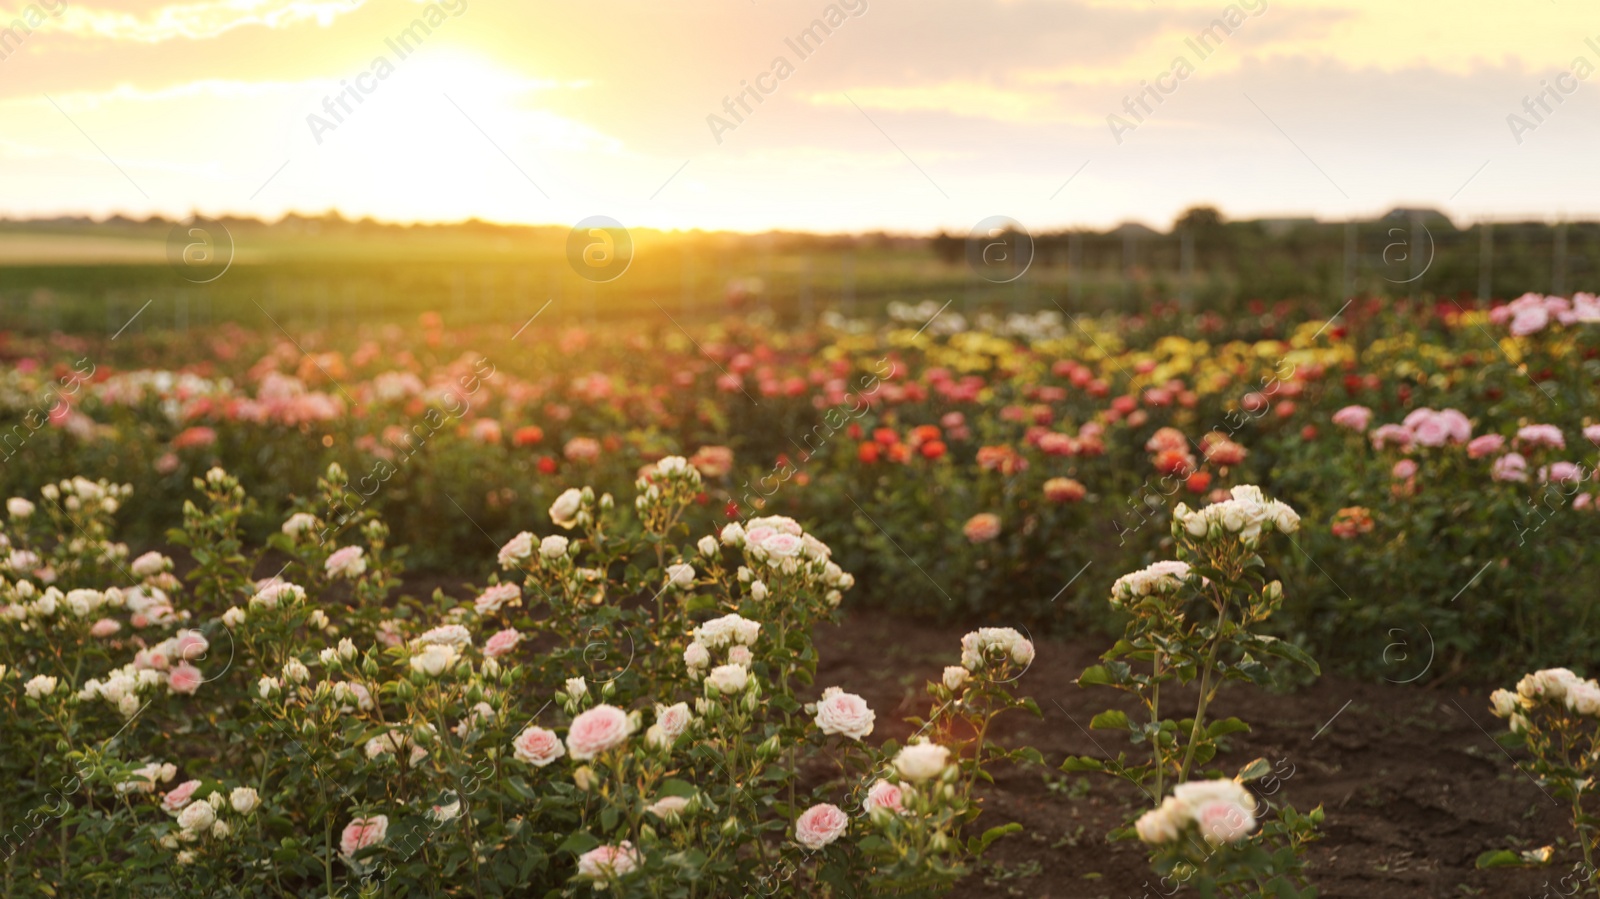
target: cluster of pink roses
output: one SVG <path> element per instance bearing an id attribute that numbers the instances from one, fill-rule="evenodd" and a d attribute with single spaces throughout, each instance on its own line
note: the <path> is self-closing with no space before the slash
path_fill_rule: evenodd
<path id="1" fill-rule="evenodd" d="M 1491 323 L 1506 327 L 1515 336 L 1527 336 L 1543 330 L 1553 322 L 1566 326 L 1583 323 L 1600 323 L 1600 296 L 1579 292 L 1570 299 L 1533 293 L 1527 293 L 1509 303 L 1493 308 L 1488 315 Z"/>

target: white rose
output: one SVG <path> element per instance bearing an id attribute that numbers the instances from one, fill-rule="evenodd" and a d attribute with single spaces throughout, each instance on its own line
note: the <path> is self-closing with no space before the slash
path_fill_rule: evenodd
<path id="1" fill-rule="evenodd" d="M 193 834 L 210 828 L 216 820 L 215 810 L 208 803 L 202 802 L 194 802 L 186 806 L 178 817 L 178 824 L 183 830 Z"/>
<path id="2" fill-rule="evenodd" d="M 6 505 L 8 513 L 12 518 L 25 519 L 31 516 L 35 510 L 35 505 L 27 499 L 19 497 L 12 497 L 7 500 Z"/>
<path id="3" fill-rule="evenodd" d="M 58 678 L 46 675 L 37 675 L 29 680 L 25 686 L 26 695 L 37 700 L 54 693 L 58 685 Z"/>
<path id="4" fill-rule="evenodd" d="M 952 691 L 960 689 L 970 678 L 970 674 L 964 666 L 945 666 L 943 673 L 943 683 L 946 688 Z"/>
<path id="5" fill-rule="evenodd" d="M 683 657 L 686 667 L 693 671 L 704 669 L 710 664 L 710 654 L 705 646 L 698 642 L 691 642 L 684 652 Z"/>
<path id="6" fill-rule="evenodd" d="M 667 566 L 668 583 L 671 587 L 681 590 L 687 590 L 692 586 L 695 578 L 695 570 L 691 564 L 675 564 Z"/>
<path id="7" fill-rule="evenodd" d="M 427 644 L 411 658 L 410 665 L 413 670 L 431 677 L 438 677 L 459 659 L 459 652 L 455 647 L 447 644 Z"/>
<path id="8" fill-rule="evenodd" d="M 549 510 L 550 517 L 557 526 L 565 528 L 573 528 L 577 522 L 577 518 L 582 506 L 582 494 L 577 488 L 567 488 L 554 502 Z"/>
<path id="9" fill-rule="evenodd" d="M 748 683 L 748 672 L 743 666 L 735 664 L 726 664 L 712 669 L 707 679 L 707 683 L 717 692 L 725 694 L 735 694 L 743 691 Z"/>
<path id="10" fill-rule="evenodd" d="M 547 560 L 556 560 L 566 555 L 569 545 L 569 539 L 563 536 L 547 536 L 540 542 L 540 555 Z"/>
<path id="11" fill-rule="evenodd" d="M 949 750 L 945 747 L 925 742 L 907 745 L 900 750 L 894 760 L 894 764 L 901 777 L 916 783 L 923 782 L 939 775 L 948 764 Z"/>
<path id="12" fill-rule="evenodd" d="M 719 547 L 715 538 L 708 535 L 701 537 L 697 543 L 697 549 L 702 557 L 709 558 L 715 558 L 719 551 Z"/>
<path id="13" fill-rule="evenodd" d="M 1501 718 L 1507 718 L 1521 709 L 1517 694 L 1503 689 L 1496 689 L 1490 696 L 1491 706 L 1495 715 Z"/>
<path id="14" fill-rule="evenodd" d="M 260 799 L 255 789 L 248 787 L 239 787 L 232 790 L 229 797 L 230 804 L 235 811 L 240 814 L 251 814 L 260 804 Z"/>
<path id="15" fill-rule="evenodd" d="M 746 535 L 744 528 L 737 522 L 726 525 L 720 533 L 720 540 L 725 545 L 738 547 L 743 545 Z"/>

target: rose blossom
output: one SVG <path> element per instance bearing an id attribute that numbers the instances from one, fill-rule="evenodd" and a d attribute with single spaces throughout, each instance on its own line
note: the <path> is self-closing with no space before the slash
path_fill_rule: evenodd
<path id="1" fill-rule="evenodd" d="M 1527 464 L 1525 459 L 1521 454 L 1513 452 L 1496 459 L 1491 468 L 1491 478 L 1497 481 L 1510 481 L 1525 482 L 1527 478 Z"/>
<path id="2" fill-rule="evenodd" d="M 1402 459 L 1395 463 L 1392 469 L 1392 478 L 1399 480 L 1404 480 L 1412 477 L 1417 473 L 1418 467 L 1417 463 L 1413 460 L 1409 459 Z"/>
<path id="3" fill-rule="evenodd" d="M 980 513 L 971 517 L 963 526 L 963 533 L 970 543 L 977 544 L 992 541 L 1000 535 L 1001 523 L 997 515 L 990 513 Z"/>
<path id="4" fill-rule="evenodd" d="M 816 723 L 824 734 L 839 734 L 859 741 L 873 732 L 875 715 L 863 698 L 856 694 L 843 692 L 840 687 L 830 687 L 824 691 L 822 700 L 816 704 Z"/>
<path id="5" fill-rule="evenodd" d="M 389 821 L 386 815 L 374 815 L 366 818 L 355 818 L 345 827 L 341 835 L 340 846 L 341 854 L 348 859 L 353 857 L 359 851 L 382 843 L 386 838 Z"/>
<path id="6" fill-rule="evenodd" d="M 91 627 L 90 632 L 91 636 L 98 638 L 104 638 L 114 635 L 120 631 L 121 627 L 120 622 L 110 618 L 103 618 L 96 621 Z"/>
<path id="7" fill-rule="evenodd" d="M 1351 405 L 1339 409 L 1332 417 L 1332 421 L 1335 425 L 1359 432 L 1365 432 L 1370 422 L 1372 415 L 1372 410 L 1364 406 L 1356 405 Z"/>
<path id="8" fill-rule="evenodd" d="M 516 758 L 537 767 L 544 767 L 566 754 L 558 736 L 553 732 L 537 726 L 530 726 L 516 737 L 513 744 Z"/>
<path id="9" fill-rule="evenodd" d="M 616 846 L 604 845 L 582 854 L 578 859 L 578 872 L 579 876 L 592 881 L 606 881 L 623 877 L 638 869 L 640 860 L 631 842 L 623 841 Z"/>
<path id="10" fill-rule="evenodd" d="M 687 704 L 680 702 L 671 706 L 656 705 L 656 723 L 651 728 L 669 743 L 674 741 L 686 731 L 693 719 Z"/>
<path id="11" fill-rule="evenodd" d="M 923 742 L 910 744 L 902 748 L 894 759 L 894 765 L 902 777 L 913 782 L 922 782 L 939 775 L 948 764 L 949 749 L 932 743 Z"/>
<path id="12" fill-rule="evenodd" d="M 514 650 L 521 638 L 521 633 L 514 628 L 508 628 L 491 636 L 485 643 L 483 649 L 484 655 L 489 658 L 499 658 Z"/>
<path id="13" fill-rule="evenodd" d="M 796 822 L 795 838 L 800 844 L 814 851 L 820 850 L 837 840 L 848 827 L 848 816 L 835 805 L 823 803 L 811 807 L 800 815 Z"/>
<path id="14" fill-rule="evenodd" d="M 725 664 L 712 669 L 707 679 L 707 684 L 715 691 L 726 694 L 731 694 L 743 691 L 748 682 L 748 672 L 743 666 L 736 664 Z"/>
<path id="15" fill-rule="evenodd" d="M 1549 447 L 1557 449 L 1565 448 L 1564 436 L 1557 426 L 1546 424 L 1534 424 L 1521 427 L 1516 436 L 1517 443 L 1523 448 L 1534 447 Z"/>
<path id="16" fill-rule="evenodd" d="M 1485 434 L 1473 439 L 1467 444 L 1468 458 L 1477 459 L 1497 453 L 1504 447 L 1505 439 L 1501 434 Z"/>
<path id="17" fill-rule="evenodd" d="M 173 668 L 167 675 L 167 684 L 169 691 L 175 694 L 192 695 L 204 681 L 201 670 L 185 662 Z"/>
<path id="18" fill-rule="evenodd" d="M 250 787 L 236 787 L 229 793 L 229 802 L 234 811 L 240 814 L 251 814 L 260 804 L 259 795 L 255 789 Z"/>
<path id="19" fill-rule="evenodd" d="M 205 802 L 190 802 L 178 815 L 178 824 L 185 831 L 192 834 L 198 833 L 211 827 L 216 821 L 215 809 L 209 804 Z"/>
<path id="20" fill-rule="evenodd" d="M 1580 483 L 1585 479 L 1583 470 L 1579 465 L 1565 461 L 1558 461 L 1543 467 L 1539 470 L 1539 479 L 1543 482 L 1572 483 Z"/>
<path id="21" fill-rule="evenodd" d="M 666 796 L 645 807 L 646 811 L 664 820 L 670 821 L 675 820 L 682 815 L 689 802 L 689 798 L 678 796 Z"/>
<path id="22" fill-rule="evenodd" d="M 190 803 L 194 793 L 203 783 L 199 780 L 190 780 L 179 785 L 170 791 L 163 797 L 162 806 L 164 811 L 175 816 L 186 806 Z"/>
<path id="23" fill-rule="evenodd" d="M 459 660 L 459 652 L 453 646 L 440 644 L 430 644 L 422 647 L 420 651 L 410 659 L 410 665 L 413 670 L 431 677 L 437 677 Z"/>
<path id="24" fill-rule="evenodd" d="M 1174 788 L 1173 798 L 1188 808 L 1190 816 L 1199 827 L 1201 835 L 1212 845 L 1237 842 L 1254 830 L 1256 822 L 1254 816 L 1255 800 L 1243 786 L 1232 780 L 1189 781 Z"/>
<path id="25" fill-rule="evenodd" d="M 600 704 L 578 715 L 571 723 L 566 741 L 567 748 L 574 760 L 587 761 L 599 754 L 622 744 L 632 732 L 633 726 L 627 713 L 616 707 L 606 704 Z"/>
<path id="26" fill-rule="evenodd" d="M 333 578 L 354 578 L 364 573 L 367 569 L 367 565 L 362 547 L 350 546 L 338 550 L 328 557 L 325 563 L 326 573 Z"/>
<path id="27" fill-rule="evenodd" d="M 508 583 L 503 583 L 486 588 L 474 601 L 475 609 L 481 614 L 490 614 L 498 611 L 508 603 L 516 606 L 521 594 L 520 588 L 516 584 Z"/>
<path id="28" fill-rule="evenodd" d="M 870 813 L 880 808 L 890 812 L 905 814 L 902 805 L 902 792 L 899 786 L 879 778 L 869 790 L 863 804 L 866 811 Z"/>
<path id="29" fill-rule="evenodd" d="M 504 569 L 510 569 L 518 567 L 520 563 L 529 558 L 533 551 L 533 535 L 528 530 L 519 533 L 504 545 L 497 554 L 498 564 Z"/>
<path id="30" fill-rule="evenodd" d="M 582 506 L 582 492 L 575 488 L 567 488 L 553 503 L 549 510 L 549 514 L 554 524 L 561 527 L 570 529 L 576 525 L 578 515 Z"/>

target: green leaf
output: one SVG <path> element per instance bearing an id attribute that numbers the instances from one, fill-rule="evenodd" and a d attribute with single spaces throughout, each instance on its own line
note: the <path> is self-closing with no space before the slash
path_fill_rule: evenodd
<path id="1" fill-rule="evenodd" d="M 1105 762 L 1085 756 L 1073 757 L 1069 756 L 1062 765 L 1060 770 L 1071 773 L 1082 772 L 1100 772 L 1106 770 Z"/>
<path id="2" fill-rule="evenodd" d="M 1090 729 L 1117 730 L 1128 730 L 1130 725 L 1126 714 L 1117 710 L 1107 710 L 1094 716 L 1090 724 Z"/>
<path id="3" fill-rule="evenodd" d="M 578 831 L 569 835 L 557 848 L 557 852 L 570 851 L 576 856 L 602 845 L 598 839 L 584 831 Z"/>
<path id="4" fill-rule="evenodd" d="M 1475 865 L 1478 869 L 1483 869 L 1507 867 L 1528 867 L 1529 863 L 1522 856 L 1511 850 L 1502 849 L 1484 852 L 1477 857 Z"/>
<path id="5" fill-rule="evenodd" d="M 1246 732 L 1250 731 L 1249 725 L 1235 717 L 1232 717 L 1215 721 L 1207 727 L 1207 735 L 1213 739 L 1230 734 L 1242 731 Z"/>
<path id="6" fill-rule="evenodd" d="M 1257 758 L 1247 764 L 1238 771 L 1237 778 L 1240 782 L 1247 783 L 1264 777 L 1271 773 L 1273 769 L 1272 765 L 1264 758 Z"/>
<path id="7" fill-rule="evenodd" d="M 680 779 L 670 778 L 663 781 L 658 788 L 658 793 L 663 796 L 689 798 L 694 796 L 697 791 L 695 785 Z"/>
<path id="8" fill-rule="evenodd" d="M 1086 669 L 1077 680 L 1078 686 L 1101 685 L 1112 685 L 1116 683 L 1112 678 L 1108 668 L 1096 665 Z"/>
<path id="9" fill-rule="evenodd" d="M 981 854 L 996 840 L 1003 836 L 1023 830 L 1022 825 L 1016 822 L 1012 822 L 1007 824 L 994 827 L 984 832 L 977 840 L 977 844 L 974 849 L 969 842 L 969 849 L 975 854 Z"/>

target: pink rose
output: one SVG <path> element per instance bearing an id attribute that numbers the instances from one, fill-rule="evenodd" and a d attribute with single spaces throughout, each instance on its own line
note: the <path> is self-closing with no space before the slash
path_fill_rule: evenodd
<path id="1" fill-rule="evenodd" d="M 1491 477 L 1497 481 L 1511 481 L 1524 482 L 1528 479 L 1526 471 L 1527 465 L 1525 458 L 1517 453 L 1510 453 L 1495 460 L 1491 469 Z"/>
<path id="2" fill-rule="evenodd" d="M 905 814 L 902 804 L 902 793 L 900 787 L 886 780 L 878 779 L 869 790 L 864 803 L 864 807 L 869 813 L 881 808 L 891 812 Z"/>
<path id="3" fill-rule="evenodd" d="M 864 699 L 858 695 L 844 692 L 839 687 L 831 687 L 824 691 L 823 698 L 816 705 L 816 723 L 824 734 L 836 734 L 859 740 L 871 734 L 874 728 L 875 714 L 868 706 Z"/>
<path id="4" fill-rule="evenodd" d="M 1499 452 L 1504 446 L 1505 438 L 1497 434 L 1486 434 L 1471 440 L 1467 446 L 1468 456 L 1473 459 L 1479 459 Z"/>
<path id="5" fill-rule="evenodd" d="M 514 741 L 515 756 L 520 760 L 538 767 L 544 767 L 565 755 L 565 751 L 557 735 L 553 732 L 537 726 L 530 726 L 519 734 Z"/>
<path id="6" fill-rule="evenodd" d="M 168 688 L 172 693 L 186 695 L 193 695 L 204 681 L 203 672 L 184 661 L 171 670 L 168 675 Z"/>
<path id="7" fill-rule="evenodd" d="M 1443 445 L 1450 439 L 1450 429 L 1446 422 L 1438 415 L 1431 413 L 1419 419 L 1411 428 L 1415 442 L 1426 447 L 1438 447 Z"/>
<path id="8" fill-rule="evenodd" d="M 1365 432 L 1370 422 L 1372 415 L 1371 409 L 1358 405 L 1352 405 L 1339 409 L 1332 417 L 1332 421 L 1335 425 L 1359 432 Z"/>
<path id="9" fill-rule="evenodd" d="M 91 636 L 98 638 L 104 638 L 114 635 L 120 631 L 121 627 L 120 623 L 114 619 L 108 618 L 101 618 L 92 625 L 90 630 Z"/>
<path id="10" fill-rule="evenodd" d="M 1249 834 L 1254 828 L 1256 823 L 1253 814 L 1241 805 L 1227 800 L 1220 799 L 1204 802 L 1192 811 L 1203 837 L 1213 845 L 1236 842 Z"/>
<path id="11" fill-rule="evenodd" d="M 674 740 L 687 730 L 692 720 L 692 715 L 687 704 L 681 702 L 671 706 L 656 705 L 656 724 L 664 735 Z"/>
<path id="12" fill-rule="evenodd" d="M 1579 483 L 1584 479 L 1582 469 L 1574 463 L 1563 461 L 1558 461 L 1542 468 L 1539 473 L 1541 482 L 1571 483 Z"/>
<path id="13" fill-rule="evenodd" d="M 354 818 L 343 830 L 340 842 L 341 853 L 347 858 L 353 857 L 359 851 L 381 843 L 385 840 L 389 823 L 386 815 L 375 815 L 365 818 Z"/>
<path id="14" fill-rule="evenodd" d="M 1404 480 L 1413 477 L 1419 468 L 1415 461 L 1408 459 L 1403 459 L 1395 463 L 1392 470 L 1392 475 L 1395 479 Z"/>
<path id="15" fill-rule="evenodd" d="M 1585 426 L 1582 431 L 1584 437 L 1593 444 L 1600 445 L 1600 424 Z"/>
<path id="16" fill-rule="evenodd" d="M 1467 442 L 1471 437 L 1472 426 L 1470 421 L 1464 413 L 1452 408 L 1448 408 L 1438 413 L 1438 419 L 1443 422 L 1447 429 L 1451 441 L 1459 444 Z"/>
<path id="17" fill-rule="evenodd" d="M 520 598 L 520 589 L 516 584 L 508 583 L 503 583 L 486 588 L 475 600 L 475 608 L 481 614 L 490 614 L 498 611 L 507 603 L 515 605 Z"/>
<path id="18" fill-rule="evenodd" d="M 1564 437 L 1560 429 L 1553 425 L 1543 424 L 1535 424 L 1525 426 L 1519 429 L 1516 439 L 1519 446 L 1523 448 L 1544 446 L 1558 449 L 1565 448 Z"/>
<path id="19" fill-rule="evenodd" d="M 1372 432 L 1370 439 L 1374 448 L 1380 450 L 1392 445 L 1404 450 L 1409 448 L 1413 441 L 1413 435 L 1411 431 L 1402 425 L 1392 424 L 1386 424 L 1380 426 Z"/>
<path id="20" fill-rule="evenodd" d="M 598 847 L 581 855 L 578 860 L 578 875 L 592 881 L 605 881 L 620 878 L 635 871 L 639 867 L 640 858 L 630 841 L 624 841 L 615 846 L 607 845 Z"/>
<path id="21" fill-rule="evenodd" d="M 198 631 L 192 630 L 186 630 L 179 633 L 172 643 L 172 656 L 180 661 L 189 662 L 204 659 L 209 646 L 208 640 Z"/>
<path id="22" fill-rule="evenodd" d="M 848 818 L 844 812 L 835 805 L 825 803 L 812 806 L 797 818 L 795 835 L 797 842 L 814 851 L 820 850 L 835 841 L 848 827 Z"/>
<path id="23" fill-rule="evenodd" d="M 175 815 L 191 801 L 194 793 L 201 785 L 201 780 L 190 780 L 179 785 L 165 795 L 162 802 L 163 809 L 170 814 Z"/>
<path id="24" fill-rule="evenodd" d="M 508 628 L 493 635 L 485 642 L 483 650 L 485 656 L 492 658 L 498 658 L 511 652 L 517 645 L 521 638 L 521 633 L 514 628 Z"/>
<path id="25" fill-rule="evenodd" d="M 611 705 L 601 704 L 578 715 L 570 725 L 566 745 L 574 760 L 587 761 L 599 754 L 624 743 L 633 729 L 626 712 Z"/>
<path id="26" fill-rule="evenodd" d="M 350 546 L 338 550 L 329 556 L 325 563 L 325 571 L 330 578 L 354 578 L 364 573 L 367 567 L 363 548 L 358 546 Z"/>

